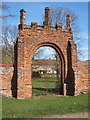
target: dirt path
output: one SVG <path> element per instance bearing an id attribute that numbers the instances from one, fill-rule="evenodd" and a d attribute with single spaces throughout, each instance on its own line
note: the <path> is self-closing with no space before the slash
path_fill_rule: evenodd
<path id="1" fill-rule="evenodd" d="M 64 115 L 55 115 L 44 117 L 47 118 L 88 118 L 88 113 L 87 112 L 83 112 L 81 113 L 76 113 Z"/>

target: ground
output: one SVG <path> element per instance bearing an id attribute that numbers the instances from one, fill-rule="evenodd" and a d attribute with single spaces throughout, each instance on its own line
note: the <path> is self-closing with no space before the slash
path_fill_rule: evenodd
<path id="1" fill-rule="evenodd" d="M 88 112 L 83 112 L 79 113 L 76 113 L 63 115 L 55 115 L 44 117 L 45 118 L 88 118 Z"/>
<path id="2" fill-rule="evenodd" d="M 68 114 L 72 114 L 73 115 L 74 113 L 75 117 L 77 113 L 81 113 L 78 115 L 82 116 L 83 116 L 85 112 L 85 116 L 86 115 L 88 111 L 88 94 L 84 94 L 84 95 L 77 96 L 73 96 L 59 97 L 60 96 L 54 97 L 55 96 L 51 97 L 46 97 L 46 96 L 42 98 L 36 97 L 30 98 L 22 100 L 18 100 L 14 98 L 9 98 L 3 97 L 2 100 L 2 114 L 3 118 L 35 118 L 52 117 L 61 117 L 62 114 L 64 118 L 66 116 L 70 117 L 69 116 Z"/>

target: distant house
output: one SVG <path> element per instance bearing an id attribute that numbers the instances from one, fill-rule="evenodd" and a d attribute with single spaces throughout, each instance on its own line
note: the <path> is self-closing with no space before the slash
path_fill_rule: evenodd
<path id="1" fill-rule="evenodd" d="M 41 74 L 45 73 L 52 74 L 56 74 L 56 60 L 54 59 L 36 59 L 32 61 L 32 71 L 40 72 Z"/>

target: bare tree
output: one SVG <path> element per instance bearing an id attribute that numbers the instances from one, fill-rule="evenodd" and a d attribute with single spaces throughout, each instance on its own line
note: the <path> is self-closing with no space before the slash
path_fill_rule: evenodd
<path id="1" fill-rule="evenodd" d="M 9 10 L 9 7 L 5 4 L 1 3 L 3 4 L 0 4 L 0 9 L 2 12 L 1 16 L 0 14 L 0 19 L 11 17 L 14 17 L 16 15 L 11 14 Z M 2 13 L 5 11 L 7 11 L 7 14 L 5 15 Z"/>
<path id="2" fill-rule="evenodd" d="M 36 52 L 34 54 L 33 58 L 31 59 L 36 59 L 34 58 L 40 59 L 40 58 L 42 55 L 44 51 L 44 49 L 40 49 L 36 50 Z"/>
<path id="3" fill-rule="evenodd" d="M 78 24 L 78 20 L 79 16 L 73 11 L 71 9 L 67 8 L 57 7 L 58 6 L 54 7 L 51 7 L 51 14 L 50 12 L 51 23 L 54 27 L 57 22 L 60 23 L 62 23 L 62 27 L 66 27 L 66 15 L 69 14 L 70 14 L 71 18 L 71 24 L 72 30 L 74 34 L 74 38 L 77 39 L 81 39 L 78 37 L 77 36 L 80 29 L 79 25 Z"/>
<path id="4" fill-rule="evenodd" d="M 3 62 L 7 63 L 6 60 L 8 59 L 5 60 L 6 57 L 7 59 L 7 56 L 10 60 L 10 62 L 11 60 L 13 64 L 14 56 L 14 42 L 18 36 L 18 30 L 16 26 L 5 25 L 7 26 L 3 26 L 2 33 L 2 37 L 1 35 L 2 39 L 2 47 L 3 45 L 2 50 L 2 54 L 3 58 L 2 59 L 5 59 L 3 60 L 1 61 L 5 61 Z"/>
<path id="5" fill-rule="evenodd" d="M 66 15 L 69 14 L 70 14 L 71 18 L 71 26 L 73 34 L 73 38 L 77 45 L 78 49 L 78 58 L 81 57 L 83 58 L 83 53 L 81 49 L 78 48 L 82 45 L 81 44 L 82 40 L 80 34 L 79 36 L 80 31 L 80 27 L 78 23 L 79 16 L 77 16 L 79 15 L 75 13 L 75 12 L 68 8 L 64 8 L 55 6 L 56 7 L 51 7 L 50 10 L 51 8 L 50 18 L 52 27 L 53 25 L 54 27 L 57 22 L 60 23 L 62 23 L 62 27 L 66 27 Z"/>
<path id="6" fill-rule="evenodd" d="M 2 26 L 4 25 L 0 24 L 0 29 L 1 35 L 0 36 L 2 44 L 2 63 L 13 63 L 13 57 L 14 59 L 13 54 L 13 52 L 14 50 L 13 51 L 14 47 L 13 49 L 14 45 L 13 42 L 14 42 L 18 35 L 18 30 L 16 26 L 6 25 Z M 7 4 L 2 2 L 1 4 L 0 2 L 0 11 L 1 9 L 0 19 L 2 24 L 2 20 L 6 20 L 6 17 L 7 19 L 11 17 L 15 17 L 15 15 L 11 14 L 10 9 L 11 8 L 7 6 Z"/>
<path id="7" fill-rule="evenodd" d="M 61 61 L 59 56 L 57 52 L 55 56 L 56 58 L 56 66 L 55 64 L 56 70 L 56 75 L 58 80 L 62 79 L 61 78 Z"/>

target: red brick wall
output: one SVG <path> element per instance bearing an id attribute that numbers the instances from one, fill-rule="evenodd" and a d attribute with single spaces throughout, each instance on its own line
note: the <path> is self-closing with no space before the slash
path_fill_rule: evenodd
<path id="1" fill-rule="evenodd" d="M 84 92 L 88 91 L 88 89 L 90 86 L 90 76 L 88 70 L 89 72 L 90 68 L 88 64 L 90 63 L 90 61 L 78 61 L 78 72 L 79 78 L 80 90 L 79 88 L 80 92 Z"/>
<path id="2" fill-rule="evenodd" d="M 12 85 L 13 81 L 12 83 L 13 78 L 13 74 L 14 68 L 13 70 L 13 65 L 9 64 L 2 64 L 4 65 L 0 65 L 0 73 L 1 73 L 0 77 L 1 75 L 0 80 L 2 82 L 1 89 L 1 94 L 8 97 L 12 97 Z M 90 69 L 90 67 L 88 65 L 90 62 L 90 61 L 80 61 L 76 62 L 78 63 L 78 73 L 79 87 L 79 92 L 82 93 L 87 92 L 89 87 L 90 87 L 90 76 L 88 72 Z"/>
<path id="3" fill-rule="evenodd" d="M 13 65 L 9 64 L 2 64 L 4 65 L 0 65 L 0 70 L 1 76 L 0 74 L 1 78 L 0 76 L 1 86 L 1 93 L 0 94 L 1 94 L 7 97 L 12 97 L 12 90 L 11 92 L 12 84 L 13 70 Z"/>

